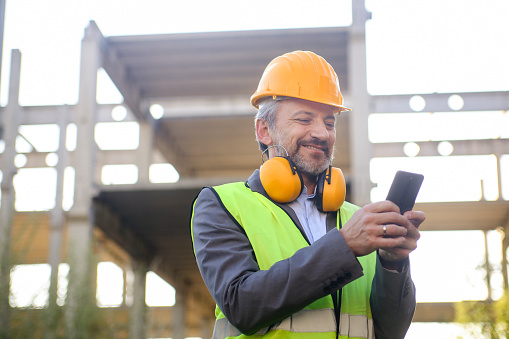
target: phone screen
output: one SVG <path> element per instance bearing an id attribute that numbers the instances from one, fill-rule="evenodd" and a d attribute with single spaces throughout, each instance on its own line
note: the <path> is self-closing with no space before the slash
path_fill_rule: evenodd
<path id="1" fill-rule="evenodd" d="M 420 174 L 402 171 L 397 171 L 392 184 L 390 188 L 386 199 L 395 203 L 400 209 L 401 214 L 403 214 L 407 211 L 412 210 L 418 193 L 422 184 L 424 177 L 422 174 Z"/>

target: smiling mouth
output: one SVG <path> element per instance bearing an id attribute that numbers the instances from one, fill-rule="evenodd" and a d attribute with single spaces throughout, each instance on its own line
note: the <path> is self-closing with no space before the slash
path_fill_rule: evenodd
<path id="1" fill-rule="evenodd" d="M 316 147 L 311 145 L 301 145 L 304 147 L 308 149 L 324 152 L 325 154 L 325 149 Z"/>
<path id="2" fill-rule="evenodd" d="M 331 157 L 331 150 L 326 140 L 322 140 L 315 138 L 309 138 L 307 139 L 303 139 L 297 140 L 296 145 L 295 154 L 299 153 L 300 148 L 302 147 L 307 150 L 307 155 L 315 159 L 318 159 L 322 157 L 329 158 Z"/>
<path id="3" fill-rule="evenodd" d="M 324 142 L 316 141 L 313 140 L 309 141 L 305 141 L 298 143 L 298 147 L 303 147 L 313 152 L 320 152 L 327 156 L 330 154 L 328 145 Z"/>

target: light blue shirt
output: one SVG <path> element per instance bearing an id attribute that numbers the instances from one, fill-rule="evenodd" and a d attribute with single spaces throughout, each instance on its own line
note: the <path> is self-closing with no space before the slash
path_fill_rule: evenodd
<path id="1" fill-rule="evenodd" d="M 311 244 L 327 233 L 326 232 L 326 218 L 327 214 L 319 211 L 314 203 L 315 194 L 307 195 L 307 188 L 304 186 L 303 190 L 296 200 L 287 205 L 292 208 L 296 214 Z"/>

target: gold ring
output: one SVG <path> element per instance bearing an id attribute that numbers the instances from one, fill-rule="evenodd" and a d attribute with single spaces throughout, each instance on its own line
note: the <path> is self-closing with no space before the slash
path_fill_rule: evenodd
<path id="1" fill-rule="evenodd" d="M 387 230 L 387 227 L 384 223 L 383 228 L 383 237 L 386 237 L 387 233 L 386 234 Z"/>

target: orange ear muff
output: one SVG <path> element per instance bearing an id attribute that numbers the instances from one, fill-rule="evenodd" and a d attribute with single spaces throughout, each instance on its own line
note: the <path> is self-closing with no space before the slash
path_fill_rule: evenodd
<path id="1" fill-rule="evenodd" d="M 260 180 L 265 190 L 271 199 L 279 203 L 285 203 L 293 201 L 299 196 L 303 188 L 303 180 L 298 170 L 288 157 L 284 157 L 276 156 L 264 162 L 260 169 Z"/>
<path id="2" fill-rule="evenodd" d="M 329 166 L 328 169 L 319 175 L 317 185 L 315 200 L 315 203 L 318 209 L 323 212 L 331 212 L 336 211 L 341 207 L 345 200 L 346 196 L 346 185 L 343 173 L 342 173 L 341 169 Z"/>

